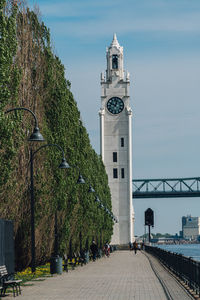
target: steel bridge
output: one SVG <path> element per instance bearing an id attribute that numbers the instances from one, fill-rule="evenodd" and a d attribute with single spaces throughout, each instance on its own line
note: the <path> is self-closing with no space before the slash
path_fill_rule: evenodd
<path id="1" fill-rule="evenodd" d="M 134 199 L 145 198 L 164 198 L 187 197 L 200 197 L 200 177 L 193 177 L 191 178 L 185 178 L 151 179 L 134 179 L 132 180 L 133 188 L 133 197 Z"/>

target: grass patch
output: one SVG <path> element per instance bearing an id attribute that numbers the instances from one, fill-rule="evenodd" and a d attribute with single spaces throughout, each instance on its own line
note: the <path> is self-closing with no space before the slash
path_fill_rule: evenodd
<path id="1" fill-rule="evenodd" d="M 19 279 L 22 280 L 21 286 L 22 285 L 33 285 L 29 282 L 32 281 L 42 281 L 46 278 L 54 276 L 50 273 L 50 263 L 47 263 L 47 264 L 39 266 L 36 267 L 36 271 L 33 273 L 31 272 L 31 268 L 29 267 L 24 270 L 21 272 L 17 272 L 15 275 L 15 279 Z M 72 268 L 69 264 L 68 266 L 68 270 L 72 269 Z M 75 263 L 75 259 L 73 257 L 72 262 Z M 75 264 L 78 265 L 78 262 Z M 28 281 L 28 284 L 27 283 Z"/>
<path id="2" fill-rule="evenodd" d="M 52 277 L 52 275 L 50 273 L 50 263 L 47 263 L 47 264 L 40 266 L 36 267 L 36 271 L 33 273 L 31 272 L 31 268 L 29 267 L 24 270 L 21 272 L 17 272 L 15 276 L 15 279 L 21 279 L 22 281 L 22 285 L 23 285 L 27 282 L 32 281 L 45 280 L 45 277 Z"/>

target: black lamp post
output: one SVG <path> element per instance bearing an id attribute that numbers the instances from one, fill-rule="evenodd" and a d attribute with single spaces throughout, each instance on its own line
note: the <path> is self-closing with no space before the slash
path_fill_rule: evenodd
<path id="1" fill-rule="evenodd" d="M 30 176 L 31 184 L 30 188 L 31 192 L 31 246 L 32 260 L 31 267 L 32 273 L 34 273 L 36 269 L 35 262 L 35 206 L 34 191 L 34 187 L 33 168 L 33 164 L 34 158 L 36 153 L 43 148 L 48 147 L 52 147 L 50 146 L 57 147 L 62 153 L 62 161 L 60 165 L 59 164 L 59 168 L 63 169 L 66 168 L 70 168 L 64 157 L 64 152 L 62 148 L 59 145 L 55 144 L 45 144 L 37 149 L 37 150 L 33 152 L 31 148 L 30 155 Z M 58 246 L 57 227 L 57 212 L 56 210 L 55 217 L 55 254 L 59 253 L 58 252 Z"/>
<path id="2" fill-rule="evenodd" d="M 104 210 L 106 214 L 107 214 L 109 218 L 111 218 L 113 223 L 116 222 L 114 223 L 118 223 L 118 220 L 117 219 L 109 209 L 105 206 L 103 204 L 97 195 L 95 197 L 95 201 L 100 209 Z M 101 242 L 102 240 L 102 230 L 101 228 L 100 237 L 100 244 L 103 242 Z M 90 192 L 95 192 L 92 188 L 91 186 L 89 189 Z"/>
<path id="3" fill-rule="evenodd" d="M 56 258 L 58 255 L 58 230 L 57 213 L 57 207 L 55 213 L 55 218 L 54 235 L 54 254 Z M 64 153 L 61 147 L 57 145 L 53 144 L 49 144 L 52 146 L 53 145 L 58 147 L 62 151 L 63 155 L 62 161 L 60 165 L 59 166 L 60 169 L 65 169 L 70 168 L 70 167 L 66 161 L 64 157 Z"/>
<path id="4" fill-rule="evenodd" d="M 85 181 L 83 177 L 80 172 L 80 170 L 77 166 L 75 167 L 79 169 L 79 176 L 77 182 L 77 184 L 85 184 Z M 80 231 L 79 235 L 80 249 L 80 255 L 82 256 L 83 255 L 82 250 L 82 232 Z"/>
<path id="5" fill-rule="evenodd" d="M 7 110 L 5 113 L 8 113 L 13 111 L 22 110 L 27 111 L 31 113 L 35 120 L 35 124 L 33 132 L 30 136 L 28 140 L 31 141 L 44 141 L 44 139 L 42 135 L 39 130 L 38 123 L 36 116 L 31 110 L 23 107 L 15 107 L 17 108 L 12 108 Z"/>
<path id="6" fill-rule="evenodd" d="M 31 235 L 32 255 L 32 272 L 35 271 L 35 234 L 33 229 L 34 221 L 34 199 L 33 180 L 33 157 L 32 148 L 30 151 L 30 166 L 31 186 Z M 13 108 L 9 109 L 5 112 L 6 114 L 10 112 L 20 110 L 27 111 L 30 113 L 31 113 L 35 120 L 35 123 L 33 132 L 30 136 L 28 140 L 32 142 L 41 142 L 45 140 L 39 130 L 38 123 L 36 116 L 31 110 L 24 107 L 15 107 L 17 108 Z"/>
<path id="7" fill-rule="evenodd" d="M 85 180 L 81 174 L 80 171 L 79 167 L 75 166 L 74 167 L 78 169 L 79 169 L 79 178 L 78 176 L 77 184 L 86 184 L 87 180 L 87 178 L 85 182 Z M 86 262 L 90 261 L 89 260 L 89 254 L 88 250 L 89 250 L 88 242 L 88 238 L 87 238 L 85 251 L 84 254 Z M 81 231 L 79 235 L 80 241 L 80 251 L 81 255 L 83 255 L 82 242 L 82 233 Z M 95 191 L 91 185 L 92 184 L 89 184 L 88 193 L 95 193 Z"/>

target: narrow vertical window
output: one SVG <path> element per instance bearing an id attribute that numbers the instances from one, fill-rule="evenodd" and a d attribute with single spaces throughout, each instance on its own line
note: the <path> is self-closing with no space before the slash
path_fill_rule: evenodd
<path id="1" fill-rule="evenodd" d="M 119 169 L 115 168 L 113 170 L 113 178 L 118 178 L 118 170 Z"/>
<path id="2" fill-rule="evenodd" d="M 121 178 L 125 178 L 124 168 L 121 168 Z"/>
<path id="3" fill-rule="evenodd" d="M 121 138 L 121 147 L 124 147 L 124 138 Z"/>
<path id="4" fill-rule="evenodd" d="M 117 152 L 113 152 L 113 162 L 117 162 Z"/>
<path id="5" fill-rule="evenodd" d="M 118 69 L 118 55 L 112 55 L 112 69 Z"/>

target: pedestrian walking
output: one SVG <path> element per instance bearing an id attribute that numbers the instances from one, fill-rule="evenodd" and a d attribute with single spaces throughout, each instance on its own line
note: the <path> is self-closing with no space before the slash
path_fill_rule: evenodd
<path id="1" fill-rule="evenodd" d="M 110 255 L 110 246 L 107 242 L 104 246 L 104 251 L 106 256 L 109 257 Z"/>
<path id="2" fill-rule="evenodd" d="M 137 241 L 134 241 L 133 245 L 133 249 L 136 255 L 137 252 L 138 246 L 136 242 Z"/>
<path id="3" fill-rule="evenodd" d="M 98 248 L 94 240 L 93 239 L 92 245 L 91 243 L 90 249 L 92 253 L 93 262 L 94 261 L 96 260 L 96 258 L 98 252 Z"/>

